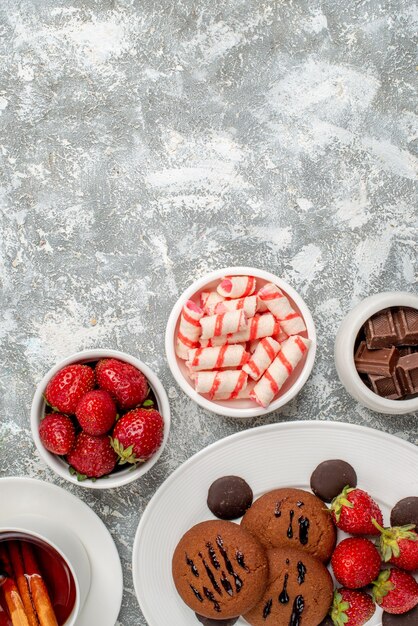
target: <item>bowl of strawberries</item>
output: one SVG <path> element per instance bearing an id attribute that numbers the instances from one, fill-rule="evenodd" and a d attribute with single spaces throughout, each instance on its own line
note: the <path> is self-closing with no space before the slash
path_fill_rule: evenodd
<path id="1" fill-rule="evenodd" d="M 136 480 L 150 470 L 160 457 L 168 438 L 170 426 L 170 410 L 167 394 L 155 373 L 138 359 L 125 353 L 112 350 L 98 349 L 79 352 L 70 356 L 49 370 L 38 386 L 33 399 L 31 411 L 31 428 L 35 444 L 41 457 L 58 475 L 75 484 L 94 489 L 105 489 L 122 486 Z"/>

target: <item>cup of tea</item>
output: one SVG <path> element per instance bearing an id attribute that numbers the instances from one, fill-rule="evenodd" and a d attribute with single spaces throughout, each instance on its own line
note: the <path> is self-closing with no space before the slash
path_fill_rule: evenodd
<path id="1" fill-rule="evenodd" d="M 84 547 L 80 541 L 69 529 L 57 528 L 44 519 L 27 516 L 29 518 L 12 520 L 0 528 L 0 626 L 13 626 L 18 623 L 33 626 L 39 623 L 55 626 L 74 626 L 83 607 L 89 591 L 91 578 L 90 562 Z"/>

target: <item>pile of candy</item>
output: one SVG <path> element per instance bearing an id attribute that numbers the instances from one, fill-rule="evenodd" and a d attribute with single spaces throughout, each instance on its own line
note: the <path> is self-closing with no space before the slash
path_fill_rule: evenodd
<path id="1" fill-rule="evenodd" d="M 183 308 L 176 340 L 176 355 L 186 362 L 190 377 L 199 393 L 208 395 L 211 400 L 251 399 L 263 407 L 267 407 L 277 395 L 296 367 L 309 350 L 311 341 L 299 333 L 306 333 L 306 326 L 300 314 L 294 310 L 285 294 L 271 282 L 257 289 L 257 280 L 251 276 L 228 276 L 221 281 L 215 291 L 201 292 L 199 304 L 189 299 Z"/>

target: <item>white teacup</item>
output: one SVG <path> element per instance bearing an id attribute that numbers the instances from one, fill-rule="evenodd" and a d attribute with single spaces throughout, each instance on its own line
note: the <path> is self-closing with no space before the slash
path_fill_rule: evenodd
<path id="1" fill-rule="evenodd" d="M 45 548 L 52 548 L 68 567 L 73 579 L 75 588 L 75 600 L 71 612 L 62 626 L 74 626 L 82 610 L 89 592 L 91 580 L 91 571 L 89 558 L 83 544 L 67 527 L 59 527 L 43 517 L 32 515 L 20 515 L 4 521 L 0 527 L 0 542 L 15 539 L 13 538 L 27 540 L 39 545 L 45 544 Z"/>

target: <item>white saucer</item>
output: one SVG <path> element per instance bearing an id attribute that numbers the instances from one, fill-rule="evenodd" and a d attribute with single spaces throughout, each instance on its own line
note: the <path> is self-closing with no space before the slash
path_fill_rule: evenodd
<path id="1" fill-rule="evenodd" d="M 149 503 L 138 526 L 133 549 L 133 579 L 138 601 L 149 626 L 164 626 L 168 624 L 187 626 L 199 626 L 194 613 L 182 602 L 175 589 L 171 573 L 171 563 L 174 550 L 182 535 L 193 525 L 206 519 L 214 519 L 206 504 L 207 490 L 214 480 L 224 475 L 235 474 L 245 479 L 253 489 L 255 498 L 272 489 L 289 486 L 308 490 L 311 473 L 320 462 L 329 459 L 342 458 L 352 464 L 357 474 L 359 486 L 370 492 L 382 509 L 386 525 L 388 526 L 390 510 L 401 498 L 418 494 L 418 448 L 403 440 L 380 431 L 344 423 L 313 421 L 303 421 L 269 425 L 247 430 L 218 441 L 199 452 L 174 471 L 158 490 Z M 367 626 L 381 626 L 382 611 L 379 607 Z M 235 626 L 245 626 L 246 622 L 241 618 Z"/>
<path id="2" fill-rule="evenodd" d="M 97 515 L 83 502 L 75 496 L 54 485 L 26 477 L 0 478 L 0 502 L 8 504 L 0 507 L 0 524 L 6 523 L 11 517 L 16 521 L 21 514 L 26 520 L 28 514 L 47 517 L 51 522 L 70 528 L 83 544 L 89 557 L 91 568 L 91 587 L 83 608 L 77 622 L 77 626 L 92 626 L 98 624 L 102 626 L 114 626 L 119 614 L 122 599 L 123 587 L 122 569 L 118 552 L 109 531 Z"/>

